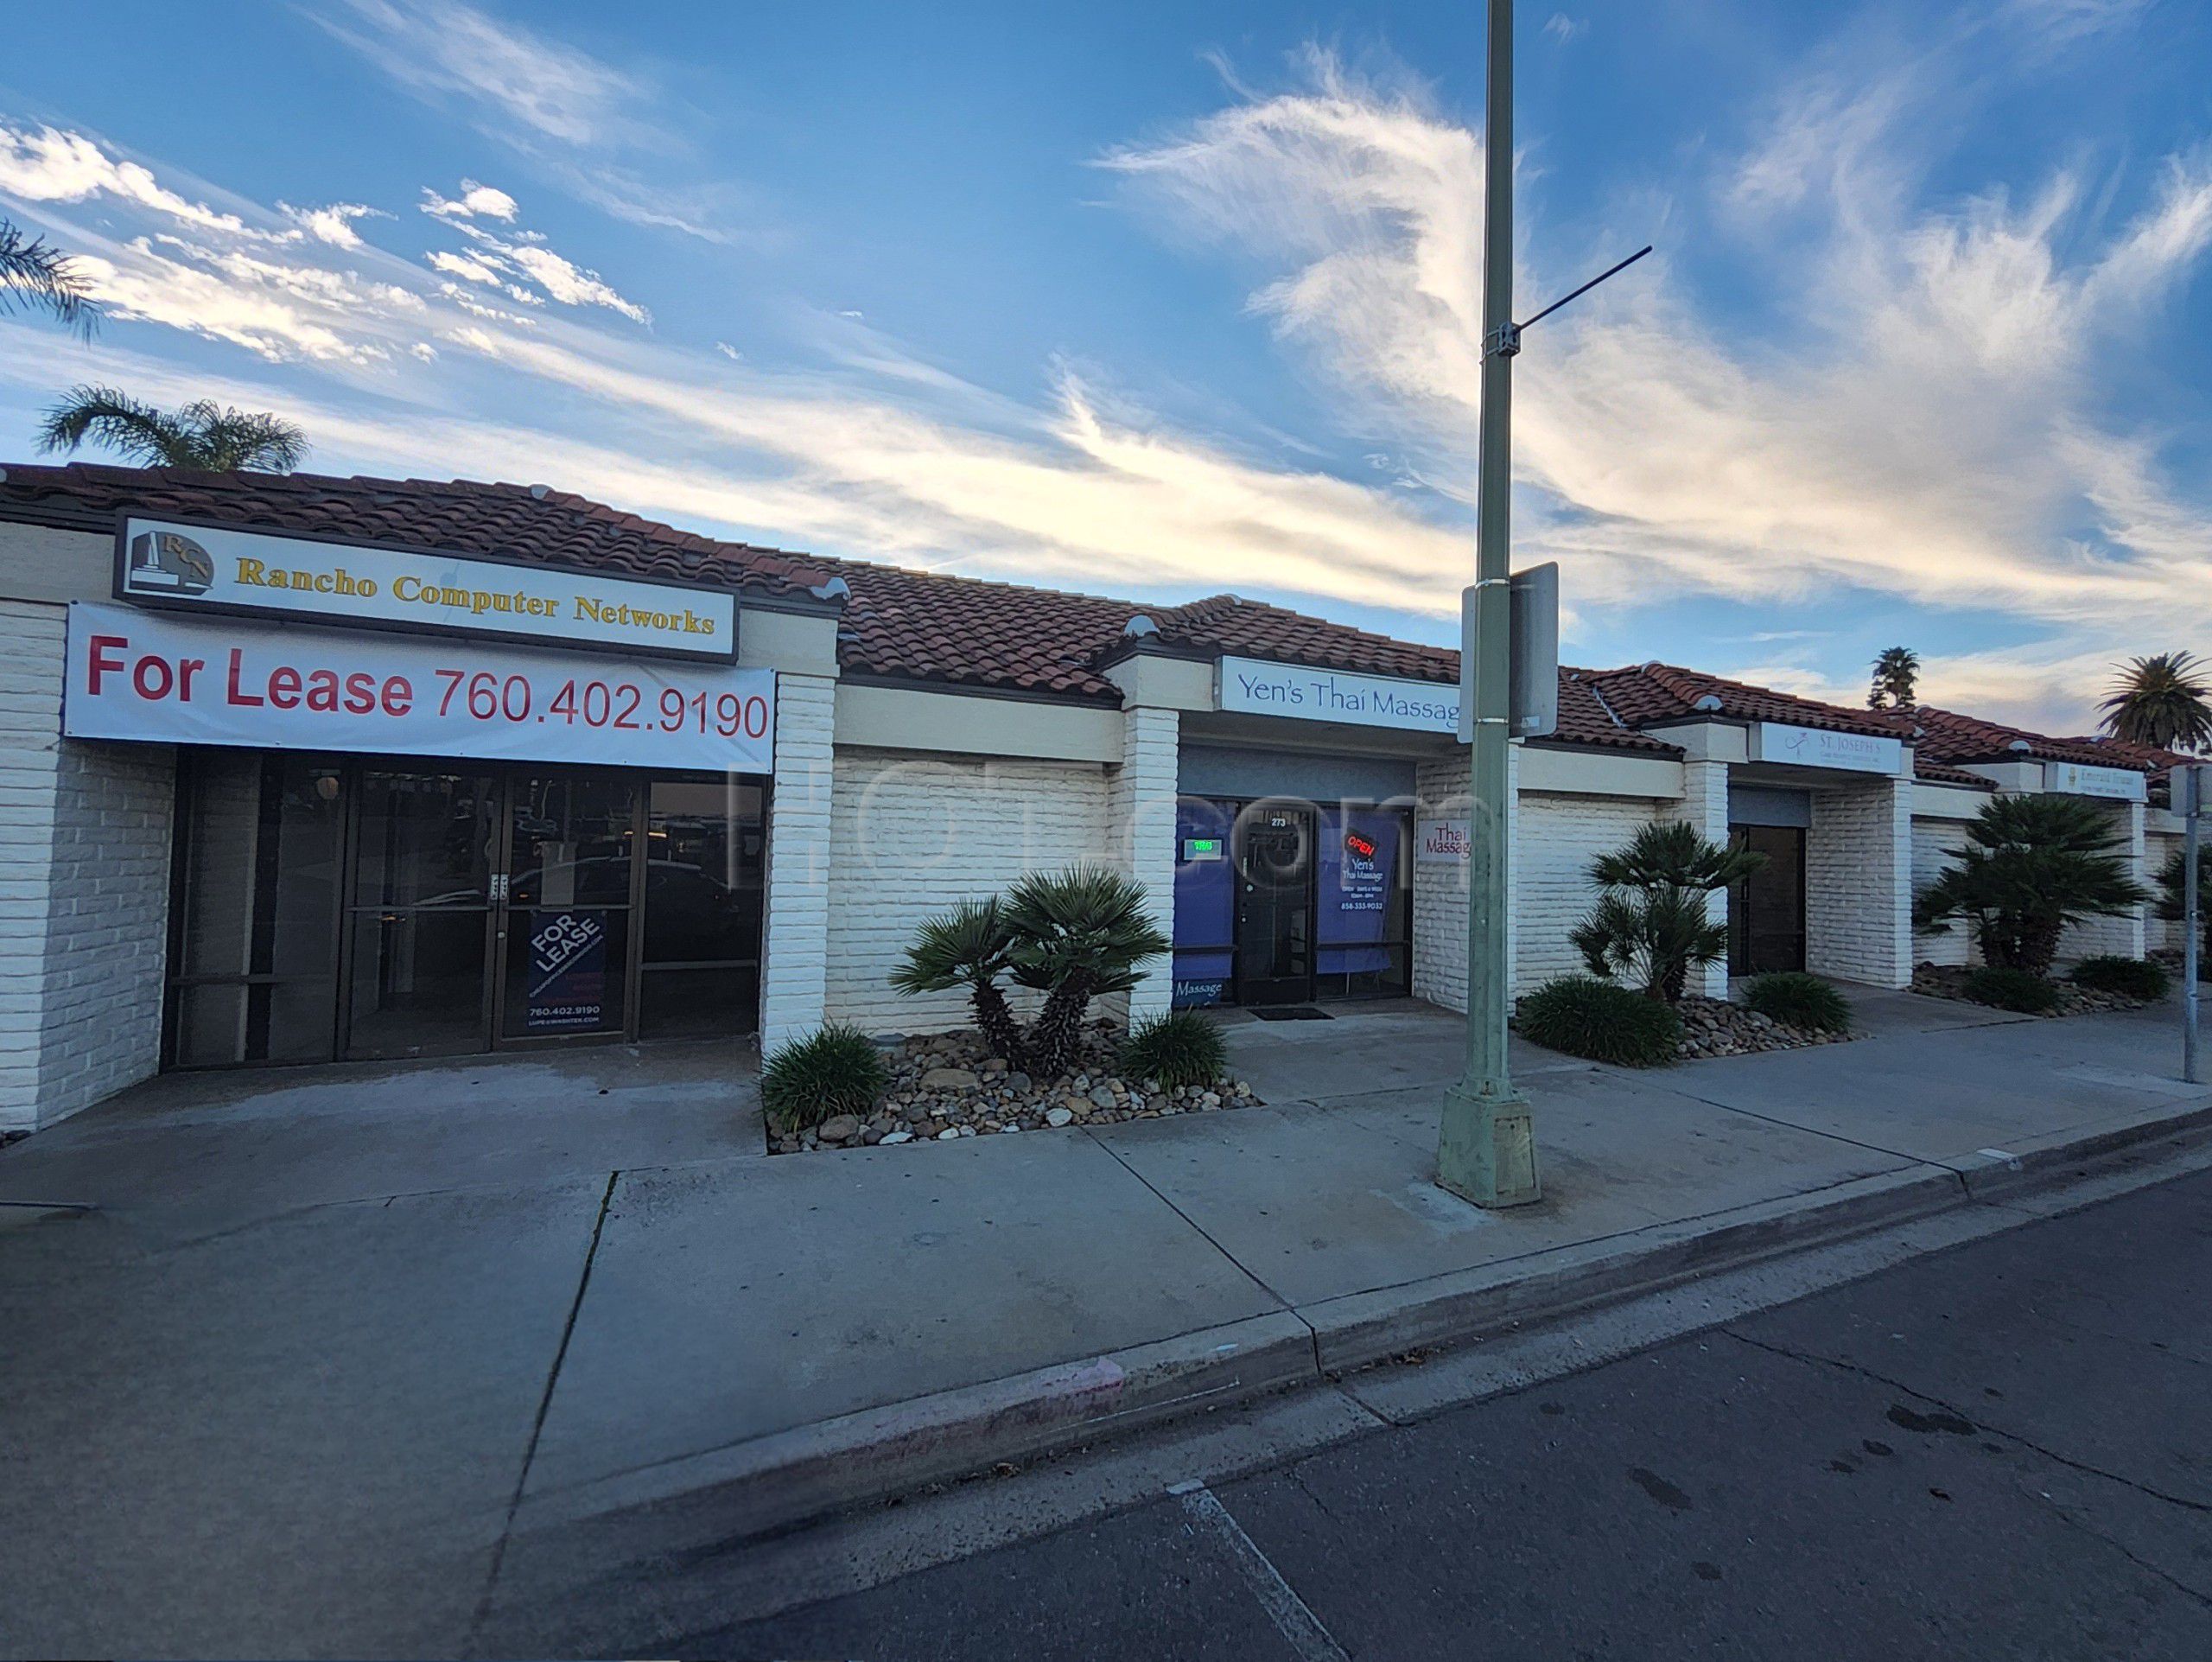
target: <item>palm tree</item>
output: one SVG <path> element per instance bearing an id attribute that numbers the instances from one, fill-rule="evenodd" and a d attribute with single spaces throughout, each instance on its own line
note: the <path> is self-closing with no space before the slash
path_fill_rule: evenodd
<path id="1" fill-rule="evenodd" d="M 1872 682 L 1867 700 L 1869 709 L 1909 710 L 1916 705 L 1916 677 L 1921 663 L 1916 653 L 1901 645 L 1883 650 L 1873 661 Z"/>
<path id="2" fill-rule="evenodd" d="M 1645 995 L 1673 1004 L 1683 996 L 1689 970 L 1722 958 L 1727 948 L 1726 926 L 1708 921 L 1705 897 L 1747 876 L 1764 865 L 1765 855 L 1709 842 L 1687 821 L 1647 824 L 1624 848 L 1592 860 L 1587 875 L 1605 892 L 1570 937 L 1592 974 L 1605 978 L 1640 978 Z"/>
<path id="3" fill-rule="evenodd" d="M 1967 831 L 1968 842 L 1915 901 L 1915 923 L 1924 933 L 1945 933 L 1955 917 L 1967 922 L 1987 964 L 2044 975 L 2050 970 L 2066 926 L 2095 916 L 2124 915 L 2148 897 L 2115 851 L 2120 834 L 2106 810 L 2083 799 L 2047 794 L 2005 794 L 1986 802 Z"/>
<path id="4" fill-rule="evenodd" d="M 2202 751 L 2212 739 L 2212 709 L 2201 662 L 2190 653 L 2181 651 L 2135 658 L 2121 671 L 2114 691 L 2101 702 L 2104 731 L 2126 742 L 2162 748 Z"/>
<path id="5" fill-rule="evenodd" d="M 100 315 L 76 262 L 40 238 L 30 236 L 9 220 L 0 217 L 0 315 L 27 309 L 44 311 L 79 335 L 88 339 L 96 328 Z"/>
<path id="6" fill-rule="evenodd" d="M 1047 996 L 1029 1031 L 1026 1046 L 1028 1071 L 1041 1079 L 1066 1073 L 1084 1016 L 1092 997 L 1131 990 L 1139 981 L 1138 965 L 1172 949 L 1148 912 L 1142 887 L 1125 876 L 1103 869 L 1077 867 L 1057 874 L 1031 873 L 1008 890 L 1003 914 L 1014 938 L 1012 958 L 1015 980 Z"/>
<path id="7" fill-rule="evenodd" d="M 196 400 L 172 411 L 143 403 L 114 388 L 79 385 L 48 411 L 39 431 L 38 446 L 43 452 L 73 451 L 88 438 L 117 451 L 138 465 L 174 467 L 208 471 L 255 470 L 288 474 L 305 458 L 309 447 L 303 430 L 276 416 L 219 406 L 210 400 Z"/>
<path id="8" fill-rule="evenodd" d="M 947 912 L 925 918 L 907 951 L 906 961 L 889 977 L 893 990 L 908 996 L 967 988 L 977 1028 L 994 1054 L 1018 1065 L 1022 1057 L 1019 1030 L 998 978 L 1011 968 L 1014 938 L 1003 916 L 996 896 L 985 901 L 962 902 Z"/>

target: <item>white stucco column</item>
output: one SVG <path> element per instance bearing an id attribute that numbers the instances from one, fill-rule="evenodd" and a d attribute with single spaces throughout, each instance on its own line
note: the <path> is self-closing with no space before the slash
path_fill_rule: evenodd
<path id="1" fill-rule="evenodd" d="M 826 994 L 835 680 L 827 677 L 780 672 L 778 680 L 773 780 L 769 813 L 760 1022 L 761 1053 L 812 1032 L 823 1023 Z"/>
<path id="2" fill-rule="evenodd" d="M 1114 864 L 1146 892 L 1147 908 L 1162 933 L 1173 939 L 1174 927 L 1175 833 L 1179 765 L 1179 715 L 1170 708 L 1133 707 L 1124 710 L 1122 757 L 1109 782 L 1109 826 Z M 1173 954 L 1150 961 L 1139 984 L 1127 996 L 1126 1016 L 1131 1024 L 1169 1009 L 1173 993 Z"/>
<path id="3" fill-rule="evenodd" d="M 1688 822 L 1707 841 L 1726 847 L 1729 839 L 1728 764 L 1722 761 L 1686 760 L 1682 765 L 1683 795 L 1661 812 L 1661 819 Z M 1717 1000 L 1726 997 L 1729 971 L 1725 957 L 1693 972 L 1690 990 Z M 1727 921 L 1727 894 L 1724 888 L 1707 895 L 1707 919 L 1725 928 Z"/>

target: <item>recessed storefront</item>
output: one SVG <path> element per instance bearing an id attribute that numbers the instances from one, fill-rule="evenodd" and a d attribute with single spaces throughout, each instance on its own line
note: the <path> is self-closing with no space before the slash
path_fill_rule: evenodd
<path id="1" fill-rule="evenodd" d="M 1810 795 L 1803 791 L 1735 786 L 1729 792 L 1730 846 L 1763 856 L 1764 864 L 1729 888 L 1726 906 L 1729 935 L 1727 968 L 1732 977 L 1805 970 L 1807 960 L 1806 855 L 1812 812 Z"/>
<path id="2" fill-rule="evenodd" d="M 589 1041 L 750 1032 L 759 1001 L 766 781 L 737 777 L 205 748 L 181 756 L 164 1028 L 164 1060 L 177 1067 L 431 1055 Z"/>
<path id="3" fill-rule="evenodd" d="M 1178 803 L 1173 1002 L 1185 1007 L 1228 1003 L 1249 1007 L 1405 995 L 1411 983 L 1411 812 L 1408 808 L 1347 802 L 1324 805 L 1285 799 L 1252 800 L 1185 797 Z"/>

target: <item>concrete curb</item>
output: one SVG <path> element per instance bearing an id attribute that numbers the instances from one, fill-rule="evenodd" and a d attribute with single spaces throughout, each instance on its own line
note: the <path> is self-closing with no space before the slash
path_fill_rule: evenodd
<path id="1" fill-rule="evenodd" d="M 714 1492 L 718 1526 L 736 1533 L 762 1532 L 838 1509 L 1152 1423 L 1313 1381 L 1317 1375 L 1312 1334 L 1303 1321 L 1284 1310 L 1071 1363 L 867 1410 L 568 1488 L 526 1496 L 516 1517 L 518 1531 L 551 1527 Z"/>
<path id="2" fill-rule="evenodd" d="M 512 1524 L 517 1535 L 554 1536 L 617 1513 L 655 1519 L 654 1535 L 728 1540 L 787 1528 L 842 1509 L 1185 1417 L 1328 1379 L 1411 1350 L 1471 1343 L 1958 1207 L 2066 1183 L 2153 1143 L 2189 1143 L 2212 1131 L 2212 1103 L 2151 1113 L 2080 1134 L 2045 1138 L 1961 1162 L 1921 1162 L 1825 1188 L 1377 1290 L 1348 1295 L 1098 1356 L 857 1412 L 567 1488 L 525 1494 Z"/>

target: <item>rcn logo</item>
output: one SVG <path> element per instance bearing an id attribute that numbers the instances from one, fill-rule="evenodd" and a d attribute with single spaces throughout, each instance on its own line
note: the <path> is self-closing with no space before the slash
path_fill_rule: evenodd
<path id="1" fill-rule="evenodd" d="M 155 531 L 140 533 L 131 540 L 124 586 L 130 592 L 196 595 L 207 592 L 214 577 L 214 563 L 207 551 L 195 540 L 173 531 Z"/>

